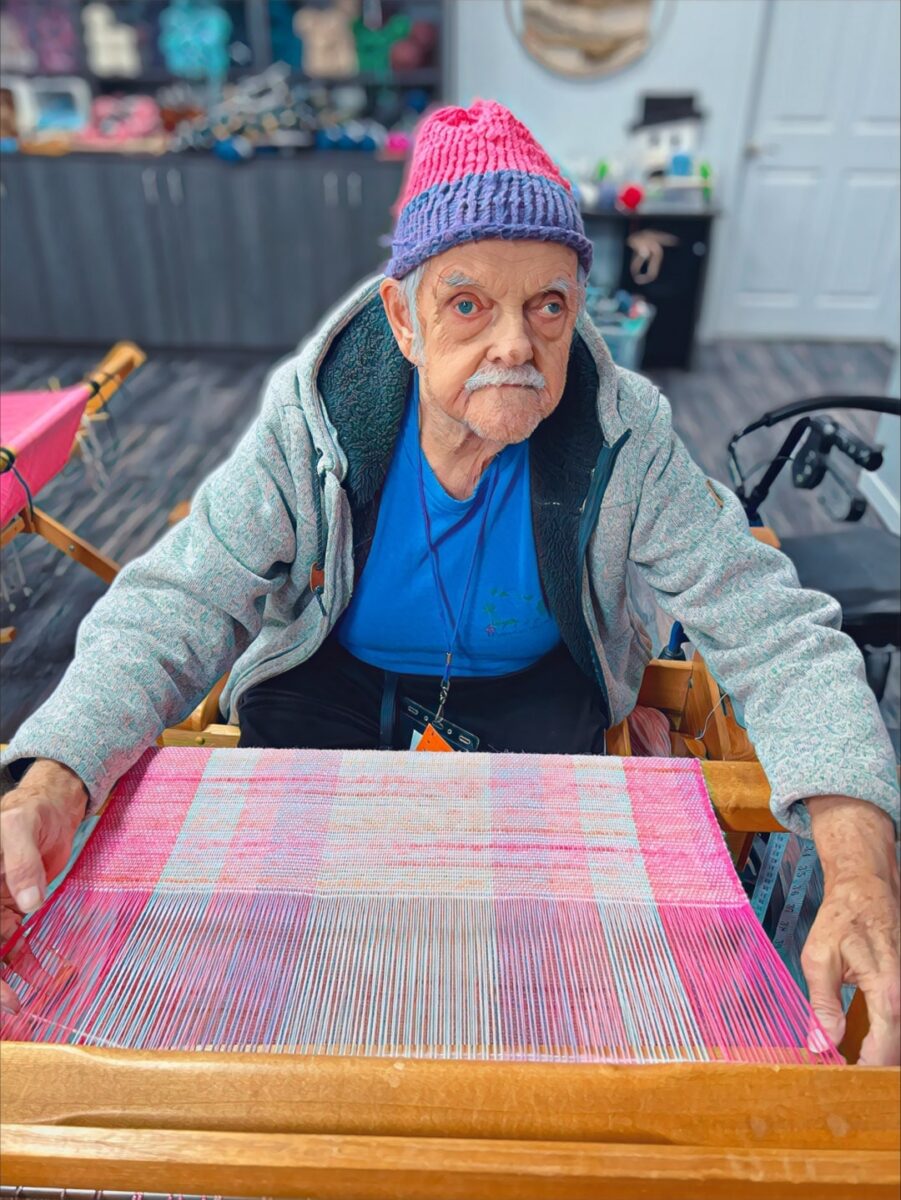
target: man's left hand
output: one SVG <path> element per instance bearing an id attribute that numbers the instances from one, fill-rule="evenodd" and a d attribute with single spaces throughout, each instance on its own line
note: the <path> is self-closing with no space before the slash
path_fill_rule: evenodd
<path id="1" fill-rule="evenodd" d="M 801 960 L 814 1010 L 828 1036 L 838 1045 L 845 1032 L 845 1020 L 841 1003 L 841 986 L 850 982 L 861 988 L 866 1001 L 870 1028 L 860 1050 L 859 1064 L 877 1066 L 901 1064 L 901 961 L 899 957 L 899 876 L 892 820 L 868 802 L 842 796 L 815 797 L 807 801 L 815 843 L 824 871 L 824 899 L 803 950 Z"/>

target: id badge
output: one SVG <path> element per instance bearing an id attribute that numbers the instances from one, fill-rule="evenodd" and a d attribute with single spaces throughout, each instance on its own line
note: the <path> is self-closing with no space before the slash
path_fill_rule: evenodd
<path id="1" fill-rule="evenodd" d="M 472 752 L 478 749 L 480 738 L 447 719 L 436 720 L 435 714 L 414 701 L 405 698 L 400 701 L 399 709 L 401 716 L 407 719 L 412 726 L 411 749 L 416 750 L 420 748 L 420 743 L 430 730 L 429 743 L 421 749 L 440 749 L 445 748 L 457 751 Z M 447 747 L 434 744 L 433 734 L 445 742 Z"/>
<path id="2" fill-rule="evenodd" d="M 416 732 L 411 739 L 411 748 L 418 752 L 454 752 L 452 747 L 436 729 L 434 725 L 430 722 L 421 736 L 417 737 Z"/>

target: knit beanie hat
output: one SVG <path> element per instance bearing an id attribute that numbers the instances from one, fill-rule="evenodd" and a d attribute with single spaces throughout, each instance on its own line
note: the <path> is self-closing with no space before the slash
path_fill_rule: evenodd
<path id="1" fill-rule="evenodd" d="M 419 127 L 406 181 L 401 194 L 392 247 L 392 257 L 384 273 L 400 279 L 430 257 L 464 242 L 486 239 L 518 239 L 560 242 L 576 251 L 587 276 L 593 255 L 571 187 L 529 131 L 504 107 L 496 102 L 477 100 L 470 108 L 444 107 L 427 116 Z"/>

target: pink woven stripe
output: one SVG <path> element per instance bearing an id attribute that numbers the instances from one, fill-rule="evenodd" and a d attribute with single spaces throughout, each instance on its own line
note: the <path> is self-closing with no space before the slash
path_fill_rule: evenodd
<path id="1" fill-rule="evenodd" d="M 91 879 L 91 886 L 112 890 L 152 890 L 158 883 L 181 832 L 211 756 L 212 750 L 174 748 L 165 754 L 150 750 L 117 784 L 97 829 L 86 845 L 78 864 L 76 879 Z M 79 886 L 71 875 L 62 888 Z"/>
<path id="2" fill-rule="evenodd" d="M 623 759 L 623 770 L 636 831 L 653 898 L 658 903 L 701 905 L 708 904 L 745 906 L 745 894 L 733 869 L 727 847 L 710 803 L 703 775 L 698 764 L 690 776 L 685 777 L 678 804 L 661 804 L 672 770 L 672 760 L 654 758 L 644 759 Z"/>

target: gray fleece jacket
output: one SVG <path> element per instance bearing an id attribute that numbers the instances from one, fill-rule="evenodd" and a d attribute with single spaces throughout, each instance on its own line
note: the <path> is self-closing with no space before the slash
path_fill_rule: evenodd
<path id="1" fill-rule="evenodd" d="M 36 756 L 64 762 L 84 780 L 95 809 L 117 779 L 166 728 L 184 719 L 225 671 L 231 672 L 221 705 L 232 721 L 245 690 L 308 659 L 329 635 L 348 603 L 375 530 L 379 494 L 400 424 L 410 374 L 384 318 L 375 280 L 368 281 L 326 319 L 298 356 L 278 366 L 268 380 L 259 415 L 228 460 L 198 490 L 189 516 L 142 557 L 127 566 L 81 625 L 74 659 L 53 696 L 17 731 L 2 761 Z M 855 645 L 841 631 L 838 605 L 825 595 L 801 589 L 789 559 L 750 537 L 741 507 L 730 490 L 705 478 L 672 430 L 668 403 L 646 379 L 615 367 L 597 330 L 584 317 L 577 327 L 562 404 L 532 437 L 533 524 L 542 580 L 550 607 L 577 662 L 597 680 L 611 724 L 629 715 L 655 644 L 656 611 L 681 621 L 721 685 L 739 704 L 772 789 L 772 808 L 778 820 L 801 834 L 810 832 L 803 798 L 835 793 L 871 801 L 898 819 L 898 792 L 894 756 Z"/>

